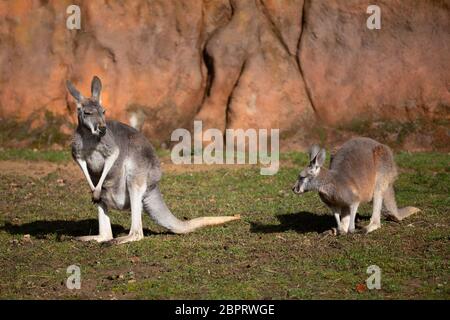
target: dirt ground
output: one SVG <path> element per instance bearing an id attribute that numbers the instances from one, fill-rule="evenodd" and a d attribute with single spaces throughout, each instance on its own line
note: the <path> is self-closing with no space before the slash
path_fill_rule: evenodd
<path id="1" fill-rule="evenodd" d="M 7 160 L 0 160 L 0 173 L 11 175 L 21 175 L 33 178 L 42 178 L 52 173 L 56 173 L 64 179 L 68 179 L 85 180 L 82 172 L 78 165 L 73 161 L 62 163 L 56 163 L 48 161 Z M 246 164 L 240 165 L 225 165 L 213 164 L 209 165 L 203 164 L 190 165 L 186 164 L 172 164 L 170 158 L 165 158 L 160 161 L 163 173 L 187 173 L 208 171 L 215 170 L 238 170 L 258 167 L 255 165 L 250 165 Z M 292 165 L 292 162 L 288 160 L 281 160 L 279 165 Z"/>

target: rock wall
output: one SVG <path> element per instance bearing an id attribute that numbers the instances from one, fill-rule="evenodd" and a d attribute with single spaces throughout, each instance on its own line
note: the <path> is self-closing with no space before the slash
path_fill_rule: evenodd
<path id="1" fill-rule="evenodd" d="M 305 8 L 306 15 L 300 48 L 300 60 L 316 113 L 325 122 L 334 124 L 358 117 L 382 117 L 407 120 L 427 116 L 435 116 L 441 112 L 444 105 L 448 108 L 450 100 L 450 1 L 395 0 L 371 1 L 370 4 L 376 3 L 381 9 L 381 30 L 370 30 L 365 27 L 367 2 L 354 0 L 344 1 L 315 1 L 308 2 Z"/>
<path id="2" fill-rule="evenodd" d="M 103 102 L 110 117 L 140 123 L 153 141 L 167 141 L 175 128 L 191 126 L 194 119 L 203 119 L 205 127 L 226 128 L 280 128 L 283 136 L 304 131 L 314 123 L 337 126 L 355 119 L 384 118 L 406 121 L 418 118 L 449 118 L 450 91 L 450 1 L 400 0 L 373 1 L 351 0 L 210 0 L 172 1 L 164 0 L 142 1 L 2 0 L 0 4 L 0 116 L 3 120 L 13 116 L 23 120 L 46 109 L 75 122 L 74 105 L 65 88 L 65 79 L 71 79 L 87 96 L 93 74 L 103 80 Z M 81 30 L 67 30 L 66 25 L 66 8 L 73 3 L 81 7 Z M 368 4 L 378 4 L 381 9 L 382 26 L 380 30 L 368 30 L 366 26 Z"/>

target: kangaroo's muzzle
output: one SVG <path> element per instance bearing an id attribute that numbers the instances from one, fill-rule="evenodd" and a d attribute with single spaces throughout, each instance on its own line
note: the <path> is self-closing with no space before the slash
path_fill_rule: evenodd
<path id="1" fill-rule="evenodd" d="M 299 194 L 302 193 L 301 190 L 299 182 L 297 181 L 294 185 L 292 189 L 292 190 L 295 194 Z"/>
<path id="2" fill-rule="evenodd" d="M 100 136 L 104 136 L 106 133 L 107 127 L 105 126 L 99 126 L 98 129 Z"/>

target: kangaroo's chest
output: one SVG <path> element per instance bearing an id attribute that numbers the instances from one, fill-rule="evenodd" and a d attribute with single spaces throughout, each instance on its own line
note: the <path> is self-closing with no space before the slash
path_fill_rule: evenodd
<path id="1" fill-rule="evenodd" d="M 329 190 L 323 191 L 319 191 L 319 197 L 321 198 L 322 202 L 326 204 L 327 206 L 331 208 L 336 207 L 346 207 L 352 203 L 353 203 L 353 198 L 352 194 L 348 190 L 340 189 L 340 190 L 333 192 L 329 192 Z"/>
<path id="2" fill-rule="evenodd" d="M 322 192 L 319 192 L 319 197 L 321 198 L 322 202 L 326 204 L 326 205 L 330 207 L 334 205 L 337 201 L 338 202 L 336 198 L 334 197 Z"/>
<path id="3" fill-rule="evenodd" d="M 87 153 L 85 158 L 87 165 L 89 169 L 92 173 L 100 174 L 102 172 L 105 162 L 104 156 L 98 151 L 96 150 L 92 150 L 91 152 Z"/>

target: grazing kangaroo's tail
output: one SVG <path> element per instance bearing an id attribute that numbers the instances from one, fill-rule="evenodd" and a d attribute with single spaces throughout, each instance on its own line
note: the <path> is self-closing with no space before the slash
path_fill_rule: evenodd
<path id="1" fill-rule="evenodd" d="M 395 193 L 393 187 L 390 185 L 383 195 L 383 203 L 386 210 L 383 214 L 389 219 L 398 222 L 411 215 L 420 211 L 420 209 L 410 206 L 402 208 L 398 208 L 395 199 Z"/>
<path id="2" fill-rule="evenodd" d="M 398 219 L 401 220 L 402 220 L 407 217 L 413 214 L 421 211 L 420 209 L 415 207 L 409 206 L 408 207 L 400 208 L 398 210 Z"/>
<path id="3" fill-rule="evenodd" d="M 202 227 L 222 224 L 231 221 L 240 219 L 240 215 L 230 216 L 204 217 L 195 218 L 191 220 L 184 221 L 180 220 L 173 215 L 166 205 L 158 186 L 150 191 L 146 192 L 143 198 L 143 205 L 144 209 L 155 221 L 155 222 L 173 232 L 179 234 L 188 233 Z"/>

